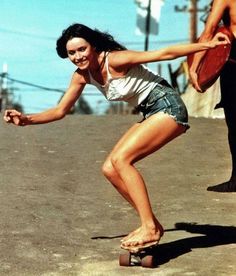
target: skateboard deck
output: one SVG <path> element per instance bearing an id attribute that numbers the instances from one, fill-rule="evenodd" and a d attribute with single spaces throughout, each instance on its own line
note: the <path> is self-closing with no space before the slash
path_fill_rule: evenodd
<path id="1" fill-rule="evenodd" d="M 142 267 L 151 268 L 155 267 L 154 248 L 158 245 L 158 241 L 142 247 L 138 247 L 123 248 L 123 249 L 128 251 L 127 253 L 121 254 L 120 254 L 119 258 L 119 262 L 120 266 L 136 266 L 141 265 Z"/>
<path id="2" fill-rule="evenodd" d="M 201 62 L 197 71 L 198 75 L 198 81 L 200 88 L 204 91 L 210 87 L 217 79 L 220 75 L 220 73 L 223 67 L 228 60 L 230 55 L 231 47 L 230 43 L 226 45 L 220 45 L 212 49 L 206 51 L 206 52 Z M 233 39 L 233 35 L 230 31 L 230 30 L 223 26 L 222 26 L 217 29 L 217 33 L 221 32 L 227 35 L 232 42 Z M 187 62 L 189 67 L 191 66 L 193 59 L 194 54 L 187 56 Z"/>

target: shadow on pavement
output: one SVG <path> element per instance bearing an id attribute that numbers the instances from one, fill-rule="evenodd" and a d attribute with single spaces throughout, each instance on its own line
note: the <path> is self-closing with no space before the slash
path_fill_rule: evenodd
<path id="1" fill-rule="evenodd" d="M 204 248 L 236 243 L 236 227 L 230 226 L 208 225 L 199 225 L 195 223 L 176 223 L 175 228 L 167 231 L 174 231 L 183 230 L 190 233 L 198 234 L 202 234 L 203 236 L 190 237 L 167 243 L 161 244 L 157 247 L 155 249 L 153 253 L 155 260 L 156 266 L 158 266 L 168 262 L 169 260 L 174 259 L 180 256 L 189 252 L 195 248 Z"/>
<path id="2" fill-rule="evenodd" d="M 173 259 L 192 251 L 192 249 L 197 248 L 204 248 L 230 244 L 236 243 L 236 227 L 231 226 L 209 225 L 202 225 L 195 223 L 186 223 L 182 222 L 175 224 L 175 228 L 171 229 L 166 229 L 165 232 L 178 231 L 184 231 L 198 235 L 194 237 L 190 237 L 158 245 L 157 247 L 153 248 L 151 253 L 154 257 L 155 267 L 157 267 L 166 263 Z M 104 236 L 92 237 L 93 240 L 100 239 L 112 239 L 121 238 L 127 235 L 119 235 L 115 236 Z"/>

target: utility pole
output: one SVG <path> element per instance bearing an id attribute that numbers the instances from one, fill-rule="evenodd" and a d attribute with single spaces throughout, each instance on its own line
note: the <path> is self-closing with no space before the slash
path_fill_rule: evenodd
<path id="1" fill-rule="evenodd" d="M 196 42 L 197 38 L 197 32 L 198 26 L 197 27 L 198 16 L 198 12 L 203 12 L 207 10 L 208 6 L 206 6 L 203 8 L 198 8 L 198 1 L 200 0 L 185 0 L 189 2 L 190 2 L 188 6 L 186 5 L 182 6 L 184 7 L 175 6 L 175 11 L 178 12 L 186 12 L 190 13 L 190 41 L 191 43 Z"/>
<path id="2" fill-rule="evenodd" d="M 7 85 L 7 81 L 6 77 L 7 75 L 8 67 L 6 63 L 4 63 L 3 66 L 3 71 L 1 75 L 0 76 L 0 112 L 4 109 L 6 108 L 6 101 Z"/>
<path id="3" fill-rule="evenodd" d="M 147 51 L 149 47 L 149 39 L 150 29 L 150 25 L 151 9 L 151 0 L 148 1 L 147 14 L 146 20 L 145 33 L 145 51 Z"/>

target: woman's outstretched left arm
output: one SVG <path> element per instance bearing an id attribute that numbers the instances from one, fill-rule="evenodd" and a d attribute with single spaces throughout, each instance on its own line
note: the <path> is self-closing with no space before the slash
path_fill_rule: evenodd
<path id="1" fill-rule="evenodd" d="M 115 67 L 122 67 L 122 65 L 131 65 L 145 63 L 161 61 L 175 59 L 179 57 L 186 56 L 193 53 L 210 49 L 222 44 L 224 45 L 230 43 L 229 39 L 226 35 L 222 33 L 217 33 L 211 40 L 206 42 L 187 44 L 183 44 L 170 46 L 159 50 L 149 51 L 137 52 L 139 51 L 119 51 L 115 52 L 112 58 L 112 65 Z"/>

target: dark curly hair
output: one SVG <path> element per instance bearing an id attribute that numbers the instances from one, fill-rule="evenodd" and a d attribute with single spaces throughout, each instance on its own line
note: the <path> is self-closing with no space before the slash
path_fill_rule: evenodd
<path id="1" fill-rule="evenodd" d="M 62 34 L 58 39 L 56 44 L 56 48 L 58 55 L 62 58 L 67 58 L 68 56 L 66 46 L 67 42 L 71 39 L 75 37 L 79 37 L 84 39 L 88 42 L 94 47 L 95 47 L 97 52 L 106 51 L 121 50 L 125 50 L 126 48 L 125 47 L 114 40 L 113 36 L 108 33 L 99 31 L 100 30 L 94 29 L 94 30 L 82 24 L 81 24 L 75 23 L 77 24 L 70 25 L 67 29 L 63 30 Z"/>

